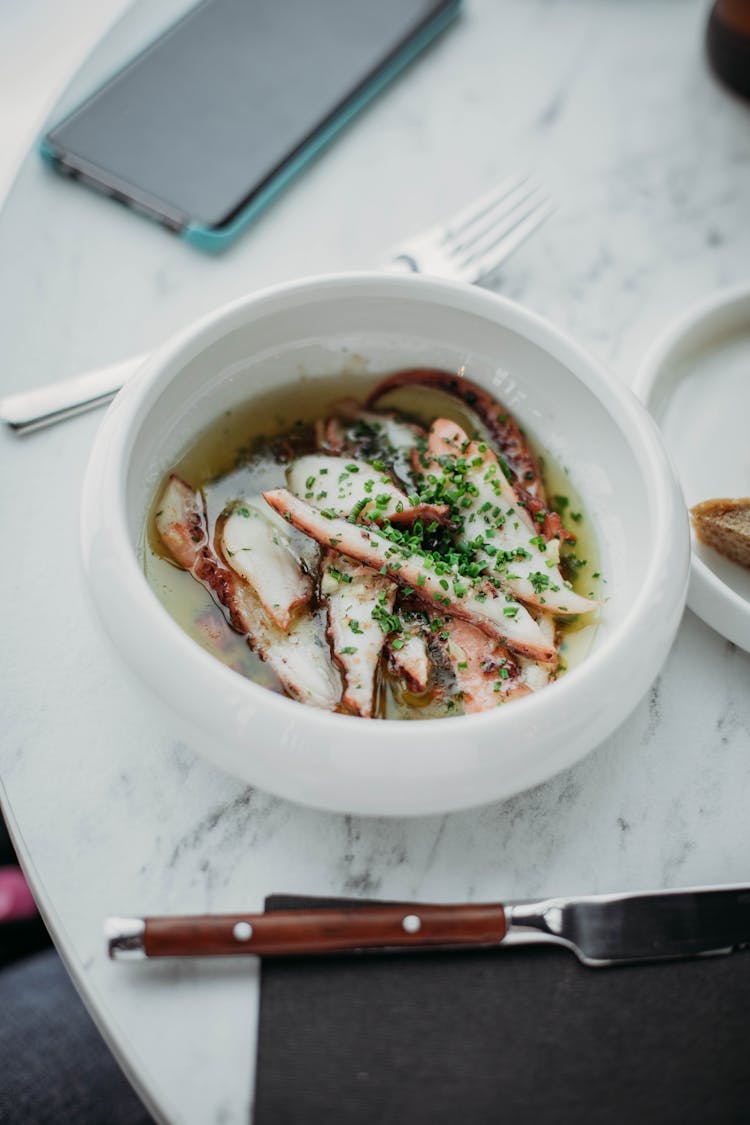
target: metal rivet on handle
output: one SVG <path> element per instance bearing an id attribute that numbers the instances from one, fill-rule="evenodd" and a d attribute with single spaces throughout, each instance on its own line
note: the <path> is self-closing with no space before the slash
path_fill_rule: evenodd
<path id="1" fill-rule="evenodd" d="M 253 934 L 253 928 L 248 922 L 237 922 L 233 929 L 233 935 L 236 940 L 240 942 L 245 942 L 250 940 Z"/>
<path id="2" fill-rule="evenodd" d="M 417 933 L 421 928 L 421 920 L 416 914 L 409 914 L 402 919 L 402 926 L 405 932 L 411 934 Z"/>

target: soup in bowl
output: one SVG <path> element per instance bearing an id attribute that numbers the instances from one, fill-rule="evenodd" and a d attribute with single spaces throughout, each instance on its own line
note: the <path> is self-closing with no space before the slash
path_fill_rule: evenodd
<path id="1" fill-rule="evenodd" d="M 216 763 L 252 783 L 304 803 L 353 813 L 416 814 L 470 806 L 517 792 L 569 764 L 613 730 L 646 690 L 666 655 L 683 608 L 689 553 L 685 510 L 655 428 L 636 400 L 569 340 L 527 311 L 488 293 L 431 279 L 367 274 L 315 279 L 267 291 L 220 310 L 160 350 L 121 394 L 103 422 L 86 476 L 82 519 L 84 561 L 103 624 L 127 661 L 171 715 L 176 733 Z"/>

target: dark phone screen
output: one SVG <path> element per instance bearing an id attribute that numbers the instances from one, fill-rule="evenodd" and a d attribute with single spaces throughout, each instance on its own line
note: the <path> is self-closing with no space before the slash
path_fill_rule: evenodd
<path id="1" fill-rule="evenodd" d="M 226 223 L 296 150 L 429 18 L 453 4 L 432 0 L 204 0 L 48 134 L 48 142 L 67 168 L 76 170 L 171 219 L 177 226 L 191 220 L 213 228 Z"/>

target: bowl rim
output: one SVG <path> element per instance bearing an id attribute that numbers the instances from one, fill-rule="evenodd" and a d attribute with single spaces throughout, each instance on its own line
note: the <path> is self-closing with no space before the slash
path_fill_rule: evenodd
<path id="1" fill-rule="evenodd" d="M 620 431 L 649 486 L 649 503 L 659 547 L 651 553 L 640 589 L 629 614 L 618 622 L 580 665 L 538 694 L 515 701 L 513 711 L 517 717 L 542 708 L 557 711 L 577 700 L 582 705 L 588 682 L 612 660 L 612 652 L 629 643 L 642 626 L 645 609 L 663 575 L 670 531 L 677 513 L 674 475 L 655 424 L 634 394 L 573 338 L 536 313 L 507 298 L 471 286 L 422 275 L 398 276 L 364 270 L 304 277 L 257 291 L 218 307 L 166 341 L 147 360 L 111 406 L 97 436 L 85 476 L 81 510 L 81 545 L 86 573 L 90 572 L 92 543 L 103 522 L 122 567 L 119 576 L 135 613 L 146 614 L 151 633 L 174 659 L 188 664 L 205 678 L 207 692 L 216 689 L 236 695 L 239 687 L 269 717 L 287 725 L 303 723 L 318 732 L 358 731 L 352 752 L 370 750 L 392 730 L 405 731 L 402 719 L 364 723 L 357 717 L 309 708 L 245 679 L 190 640 L 158 600 L 145 578 L 129 533 L 126 511 L 127 471 L 135 441 L 152 405 L 190 359 L 235 328 L 280 307 L 333 296 L 395 296 L 418 300 L 486 318 L 540 347 L 568 369 L 604 407 Z M 418 757 L 460 724 L 461 735 L 480 734 L 503 725 L 506 709 L 453 717 L 450 724 L 408 723 L 409 753 Z M 503 788 L 501 796 L 527 788 L 573 763 L 586 751 L 559 752 L 553 768 L 543 762 L 526 770 L 531 779 Z M 99 505 L 94 501 L 104 486 L 117 504 Z M 679 612 L 681 616 L 687 584 L 687 558 Z M 479 801 L 453 802 L 451 808 L 472 807 Z"/>

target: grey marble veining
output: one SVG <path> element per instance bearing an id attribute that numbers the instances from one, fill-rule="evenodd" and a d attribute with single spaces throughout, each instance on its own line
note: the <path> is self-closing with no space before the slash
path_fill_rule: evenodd
<path id="1" fill-rule="evenodd" d="M 36 888 L 70 969 L 124 1065 L 164 1120 L 185 1125 L 246 1121 L 251 1096 L 256 974 L 254 964 L 114 966 L 105 960 L 99 927 L 105 914 L 253 909 L 272 891 L 441 900 L 484 899 L 748 880 L 750 873 L 746 799 L 750 779 L 750 659 L 687 613 L 670 657 L 651 691 L 617 733 L 573 769 L 505 803 L 449 816 L 400 821 L 333 816 L 293 806 L 217 773 L 180 743 L 141 696 L 91 618 L 78 562 L 76 504 L 97 418 L 88 416 L 20 442 L 2 433 L 2 512 L 10 537 L 2 558 L 4 730 L 0 759 L 3 798 Z M 600 0 L 472 0 L 460 22 L 299 180 L 237 246 L 221 259 L 203 258 L 142 220 L 53 176 L 31 155 L 0 220 L 0 338 L 3 342 L 3 390 L 18 389 L 148 347 L 219 301 L 292 275 L 371 264 L 395 240 L 454 209 L 515 167 L 535 169 L 560 206 L 556 214 L 494 281 L 498 291 L 531 306 L 574 334 L 628 382 L 655 333 L 691 300 L 721 285 L 747 279 L 750 260 L 750 110 L 715 84 L 702 61 L 703 0 Z M 79 91 L 132 47 L 168 6 L 139 4 L 75 84 Z"/>

